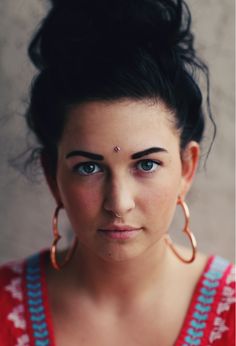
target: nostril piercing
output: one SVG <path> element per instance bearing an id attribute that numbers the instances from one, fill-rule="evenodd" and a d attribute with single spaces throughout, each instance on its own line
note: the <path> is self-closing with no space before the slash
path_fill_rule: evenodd
<path id="1" fill-rule="evenodd" d="M 121 215 L 117 214 L 119 213 L 114 213 L 115 217 L 120 218 L 121 218 Z"/>

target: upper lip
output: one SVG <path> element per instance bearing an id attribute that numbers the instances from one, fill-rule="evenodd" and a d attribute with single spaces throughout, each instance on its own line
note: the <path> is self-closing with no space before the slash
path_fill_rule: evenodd
<path id="1" fill-rule="evenodd" d="M 104 227 L 99 228 L 99 230 L 107 231 L 111 231 L 124 232 L 137 230 L 142 228 L 140 227 L 136 227 L 127 225 L 123 225 L 119 224 L 120 225 L 111 224 Z"/>

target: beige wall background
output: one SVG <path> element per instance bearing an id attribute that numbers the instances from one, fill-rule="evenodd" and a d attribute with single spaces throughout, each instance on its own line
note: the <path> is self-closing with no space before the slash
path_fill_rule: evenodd
<path id="1" fill-rule="evenodd" d="M 33 183 L 9 165 L 8 161 L 24 151 L 26 140 L 26 131 L 23 116 L 27 101 L 30 82 L 35 72 L 28 60 L 26 51 L 28 42 L 35 27 L 46 12 L 47 6 L 45 0 L 1 0 L 0 5 L 0 156 L 0 263 L 9 260 L 24 257 L 44 247 L 48 247 L 51 242 L 51 219 L 55 205 L 42 178 L 40 183 Z M 212 108 L 218 128 L 218 133 L 211 153 L 208 159 L 206 170 L 200 168 L 194 185 L 188 197 L 188 202 L 191 213 L 191 227 L 197 238 L 200 250 L 208 254 L 218 254 L 232 260 L 234 259 L 234 213 L 235 209 L 234 198 L 234 107 L 235 98 L 234 79 L 234 0 L 186 0 L 192 11 L 194 29 L 196 36 L 196 44 L 201 55 L 209 65 L 211 74 L 211 94 Z M 172 234 L 175 239 L 179 238 L 181 227 L 180 210 L 172 227 Z M 203 147 L 203 159 L 207 149 L 207 143 L 211 137 L 209 131 L 205 134 L 206 143 Z"/>

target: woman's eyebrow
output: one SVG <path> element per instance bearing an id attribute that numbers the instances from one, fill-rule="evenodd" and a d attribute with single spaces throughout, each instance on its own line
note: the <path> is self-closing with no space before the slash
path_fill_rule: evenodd
<path id="1" fill-rule="evenodd" d="M 67 159 L 71 157 L 77 156 L 81 156 L 94 160 L 100 160 L 98 161 L 104 160 L 104 157 L 102 155 L 89 152 L 85 151 L 75 150 L 73 151 L 72 151 L 67 154 L 66 154 L 65 158 Z"/>
<path id="2" fill-rule="evenodd" d="M 104 160 L 104 156 L 98 154 L 85 151 L 78 150 L 74 150 L 65 155 L 66 159 L 67 159 L 71 157 L 78 156 L 82 156 L 90 159 L 95 160 L 101 161 Z M 152 147 L 136 153 L 135 153 L 131 155 L 131 159 L 137 159 L 149 154 L 153 153 L 162 152 L 169 152 L 165 149 L 160 147 Z"/>
<path id="3" fill-rule="evenodd" d="M 149 154 L 153 153 L 164 152 L 168 153 L 169 152 L 165 149 L 160 147 L 152 147 L 147 149 L 146 149 L 142 151 L 132 154 L 131 159 L 137 159 Z"/>

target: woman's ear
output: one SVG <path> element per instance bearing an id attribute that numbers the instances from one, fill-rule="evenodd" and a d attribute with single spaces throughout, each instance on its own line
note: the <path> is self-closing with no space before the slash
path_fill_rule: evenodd
<path id="1" fill-rule="evenodd" d="M 49 188 L 58 206 L 62 204 L 58 188 L 56 180 L 56 176 L 55 178 L 52 173 L 52 169 L 50 161 L 51 161 L 49 155 L 44 151 L 42 151 L 40 155 L 40 159 L 46 181 Z"/>
<path id="2" fill-rule="evenodd" d="M 190 141 L 181 154 L 182 166 L 182 173 L 181 190 L 179 195 L 184 199 L 191 186 L 198 166 L 200 153 L 200 148 L 198 143 L 194 141 Z"/>

